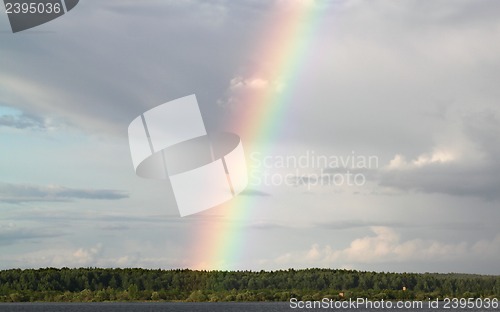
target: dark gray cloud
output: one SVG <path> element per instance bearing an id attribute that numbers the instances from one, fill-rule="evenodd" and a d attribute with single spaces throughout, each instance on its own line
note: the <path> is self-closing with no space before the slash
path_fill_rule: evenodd
<path id="1" fill-rule="evenodd" d="M 463 130 L 465 134 L 474 145 L 478 148 L 478 152 L 483 153 L 485 162 L 492 167 L 494 166 L 500 169 L 500 111 L 492 108 L 488 108 L 483 110 L 469 113 L 462 117 Z"/>
<path id="2" fill-rule="evenodd" d="M 369 153 L 376 153 L 385 156 L 389 153 L 402 153 L 411 157 L 431 148 L 435 134 L 442 130 L 443 121 L 423 114 L 440 108 L 443 102 L 450 103 L 450 110 L 493 106 L 500 93 L 492 83 L 498 70 L 500 46 L 495 39 L 498 25 L 497 10 L 499 4 L 491 1 L 481 1 L 473 4 L 469 1 L 462 1 L 452 8 L 445 2 L 435 2 L 431 5 L 410 1 L 407 6 L 392 6 L 389 1 L 377 1 L 369 4 L 363 1 L 352 3 L 340 1 L 338 7 L 332 9 L 323 23 L 317 38 L 312 38 L 307 55 L 309 62 L 301 65 L 301 74 L 287 99 L 287 110 L 280 115 L 283 125 L 276 127 L 282 141 L 292 136 L 294 142 L 300 141 L 305 145 L 327 144 L 338 149 Z M 334 34 L 325 30 L 335 29 Z"/>
<path id="3" fill-rule="evenodd" d="M 456 196 L 470 196 L 479 197 L 488 200 L 496 200 L 500 199 L 499 187 L 500 181 L 499 176 L 500 172 L 499 168 L 463 168 L 450 164 L 433 164 L 425 167 L 411 170 L 391 171 L 382 175 L 380 185 L 387 186 L 407 191 L 412 190 L 427 193 L 441 193 Z"/>
<path id="4" fill-rule="evenodd" d="M 48 202 L 69 201 L 79 199 L 108 200 L 117 200 L 127 198 L 129 197 L 126 192 L 115 190 L 79 189 L 60 186 L 45 186 L 25 184 L 20 184 L 0 183 L 0 202 L 14 203 L 37 202 Z"/>
<path id="5" fill-rule="evenodd" d="M 126 129 L 131 120 L 146 110 L 167 101 L 193 93 L 197 94 L 202 112 L 208 129 L 218 129 L 225 113 L 216 105 L 217 98 L 224 93 L 227 84 L 246 54 L 246 49 L 252 46 L 255 27 L 263 17 L 261 9 L 264 4 L 210 1 L 163 2 L 153 1 L 134 2 L 124 1 L 110 1 L 105 3 L 91 0 L 79 6 L 58 23 L 64 23 L 63 29 L 59 29 L 53 24 L 44 26 L 58 31 L 47 35 L 24 36 L 22 41 L 19 36 L 3 36 L 0 82 L 0 100 L 7 105 L 29 112 L 35 116 L 57 118 L 90 133 L 102 132 L 114 135 L 126 135 Z"/>
<path id="6" fill-rule="evenodd" d="M 20 241 L 37 241 L 41 239 L 58 237 L 64 235 L 63 233 L 55 231 L 51 229 L 41 228 L 22 228 L 11 225 L 0 225 L 0 245 L 11 245 Z"/>

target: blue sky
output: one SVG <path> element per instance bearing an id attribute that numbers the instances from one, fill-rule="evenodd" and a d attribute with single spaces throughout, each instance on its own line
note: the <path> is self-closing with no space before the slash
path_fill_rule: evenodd
<path id="1" fill-rule="evenodd" d="M 252 185 L 246 195 L 255 201 L 254 213 L 244 219 L 227 217 L 218 208 L 199 216 L 180 218 L 167 182 L 138 178 L 133 171 L 127 139 L 127 125 L 139 114 L 169 100 L 196 93 L 208 129 L 223 129 L 239 110 L 229 110 L 224 101 L 251 93 L 257 78 L 263 87 L 275 85 L 267 76 L 253 77 L 248 69 L 266 60 L 266 55 L 256 55 L 255 46 L 266 32 L 266 19 L 286 5 L 309 5 L 303 1 L 161 1 L 85 0 L 66 15 L 34 29 L 12 35 L 5 13 L 0 20 L 0 268 L 83 266 L 168 268 L 194 267 L 205 259 L 189 250 L 195 240 L 205 239 L 193 236 L 200 223 L 218 220 L 243 226 L 247 239 L 243 254 L 229 265 L 235 268 L 259 270 L 295 267 L 330 267 L 380 271 L 455 272 L 499 274 L 500 248 L 500 122 L 498 76 L 500 72 L 499 1 L 331 1 L 309 51 L 315 61 L 306 62 L 296 84 L 301 88 L 290 101 L 282 134 L 271 149 L 258 157 L 299 157 L 313 151 L 326 156 L 377 155 L 378 166 L 357 171 L 367 179 L 362 186 Z M 318 175 L 318 168 L 271 168 L 262 169 L 273 175 Z M 243 89 L 231 88 L 235 78 L 245 82 Z"/>

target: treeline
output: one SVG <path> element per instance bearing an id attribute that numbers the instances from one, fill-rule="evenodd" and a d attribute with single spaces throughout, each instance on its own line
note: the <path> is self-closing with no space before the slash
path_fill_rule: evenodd
<path id="1" fill-rule="evenodd" d="M 84 268 L 74 269 L 65 268 L 61 269 L 47 268 L 45 269 L 16 269 L 0 271 L 0 302 L 24 302 L 45 301 L 49 302 L 134 301 L 287 301 L 292 297 L 302 300 L 320 300 L 325 297 L 339 300 L 362 297 L 377 300 L 383 299 L 388 300 L 407 299 L 422 300 L 449 297 L 458 298 L 500 298 L 500 276 L 490 276 L 450 274 L 379 273 L 348 270 L 319 269 L 267 271 L 208 271 L 174 270 L 118 269 Z"/>

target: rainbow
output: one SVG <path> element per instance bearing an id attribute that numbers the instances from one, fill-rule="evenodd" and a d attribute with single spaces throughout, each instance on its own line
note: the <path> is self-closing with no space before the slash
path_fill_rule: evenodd
<path id="1" fill-rule="evenodd" d="M 247 156 L 251 151 L 268 152 L 286 119 L 286 107 L 296 88 L 296 81 L 306 61 L 311 42 L 327 7 L 326 1 L 289 0 L 291 1 L 277 1 L 270 16 L 266 29 L 267 33 L 257 45 L 256 55 L 260 56 L 262 61 L 248 76 L 235 82 L 240 86 L 250 88 L 256 84 L 256 88 L 239 99 L 237 119 L 231 126 L 231 131 L 241 136 Z M 222 217 L 205 216 L 203 213 L 195 222 L 198 228 L 193 238 L 193 258 L 190 265 L 193 269 L 216 270 L 230 270 L 241 269 L 238 265 L 241 249 L 245 244 L 245 227 L 244 222 L 251 213 L 255 201 L 252 196 L 239 196 L 216 210 Z"/>

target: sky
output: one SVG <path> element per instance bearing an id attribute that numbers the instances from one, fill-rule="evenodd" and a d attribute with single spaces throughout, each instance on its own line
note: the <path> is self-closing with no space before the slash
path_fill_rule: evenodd
<path id="1" fill-rule="evenodd" d="M 500 2 L 495 0 L 419 1 L 318 1 L 308 0 L 176 1 L 82 0 L 70 13 L 38 27 L 12 34 L 6 13 L 0 14 L 0 269 L 54 267 L 119 267 L 268 270 L 316 267 L 398 272 L 455 272 L 500 275 L 500 87 Z M 232 131 L 241 137 L 250 173 L 248 189 L 228 203 L 199 214 L 181 218 L 168 181 L 139 178 L 134 172 L 127 137 L 128 124 L 143 112 L 161 104 L 191 94 L 196 94 L 207 132 Z M 289 32 L 290 42 L 302 42 L 300 57 L 280 68 L 277 63 L 297 51 L 272 39 L 290 13 L 312 10 L 318 13 L 310 20 L 297 18 L 296 25 L 314 24 L 307 34 Z M 282 109 L 266 124 L 263 119 L 275 103 L 254 101 L 264 92 L 281 101 Z M 250 118 L 248 111 L 256 107 L 262 109 L 262 118 Z M 294 67 L 284 79 L 281 71 Z"/>

